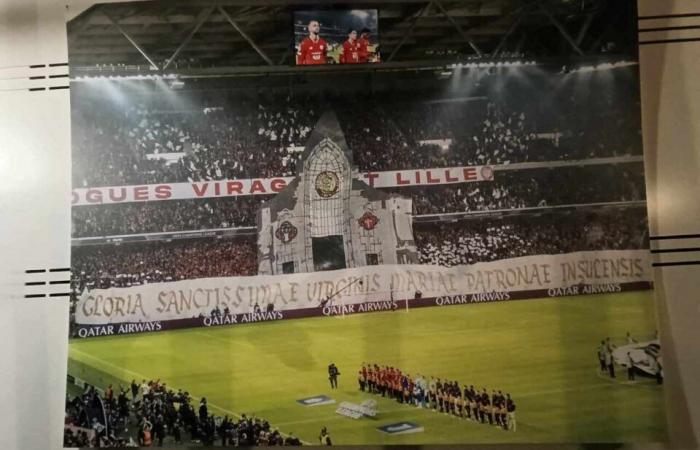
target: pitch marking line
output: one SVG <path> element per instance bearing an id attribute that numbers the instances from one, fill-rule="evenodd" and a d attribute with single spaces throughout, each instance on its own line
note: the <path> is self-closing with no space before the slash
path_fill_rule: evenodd
<path id="1" fill-rule="evenodd" d="M 151 377 L 146 376 L 137 372 L 115 365 L 107 361 L 95 356 L 72 347 L 69 351 L 75 352 L 85 357 L 90 358 L 106 366 L 121 372 L 130 374 L 133 378 L 150 379 Z M 214 404 L 208 402 L 208 406 L 212 408 L 228 414 L 236 418 L 241 418 L 240 414 L 234 412 Z M 306 445 L 315 445 L 301 439 L 299 440 Z M 284 437 L 289 436 L 281 431 L 279 433 Z M 202 398 L 194 397 L 192 398 L 199 400 Z M 171 386 L 171 389 L 176 390 L 177 388 Z"/>

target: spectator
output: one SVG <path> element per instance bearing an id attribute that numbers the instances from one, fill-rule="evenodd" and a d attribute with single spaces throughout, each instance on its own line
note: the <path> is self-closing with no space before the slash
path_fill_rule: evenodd
<path id="1" fill-rule="evenodd" d="M 412 197 L 416 215 L 513 209 L 530 207 L 615 202 L 639 201 L 645 199 L 644 176 L 642 163 L 614 166 L 592 166 L 498 172 L 495 181 L 472 183 L 391 188 L 385 190 Z M 255 226 L 257 211 L 270 196 L 250 196 L 237 198 L 203 199 L 81 206 L 72 209 L 73 237 L 113 236 L 117 235 Z"/>
<path id="2" fill-rule="evenodd" d="M 140 400 L 125 421 L 139 424 L 136 436 L 130 435 L 129 430 L 110 423 L 110 432 L 97 433 L 95 425 L 95 412 L 90 407 L 93 403 L 101 401 L 107 414 L 114 409 L 116 400 L 108 400 L 107 395 L 100 395 L 97 389 L 91 387 L 82 395 L 66 400 L 66 424 L 64 430 L 64 445 L 75 447 L 137 447 L 134 437 L 141 446 L 151 446 L 155 442 L 158 447 L 166 443 L 182 443 L 184 433 L 191 443 L 201 442 L 206 445 L 213 445 L 215 435 L 225 436 L 224 445 L 241 446 L 276 445 L 301 445 L 299 439 L 290 434 L 286 439 L 264 419 L 248 417 L 244 414 L 238 421 L 209 414 L 206 405 L 206 399 L 201 399 L 199 415 L 195 414 L 191 397 L 180 389 L 176 393 L 158 380 L 142 383 L 146 388 Z"/>
<path id="3" fill-rule="evenodd" d="M 85 289 L 103 289 L 113 287 L 126 287 L 158 282 L 207 277 L 253 275 L 257 273 L 257 256 L 255 243 L 249 239 L 195 239 L 166 243 L 162 241 L 119 245 L 74 247 L 72 259 L 73 273 L 73 290 L 77 295 Z"/>
<path id="4" fill-rule="evenodd" d="M 296 175 L 299 153 L 322 110 L 332 109 L 337 112 L 355 161 L 361 170 L 382 170 L 481 164 L 511 164 L 515 162 L 581 159 L 641 153 L 641 144 L 638 94 L 621 88 L 618 82 L 609 80 L 588 80 L 587 90 L 579 90 L 576 82 L 551 90 L 552 74 L 527 73 L 529 90 L 520 83 L 485 84 L 474 97 L 444 97 L 442 91 L 386 92 L 335 94 L 320 91 L 268 94 L 200 90 L 180 93 L 181 101 L 173 105 L 172 99 L 155 96 L 128 98 L 126 107 L 88 95 L 76 95 L 72 114 L 73 130 L 73 186 L 84 187 Z M 443 146 L 428 142 L 435 139 L 450 144 Z M 600 93 L 594 96 L 583 94 L 588 90 Z M 134 94 L 124 91 L 125 98 Z"/>
<path id="5" fill-rule="evenodd" d="M 434 226 L 430 225 L 420 225 L 413 230 L 419 252 L 419 263 L 449 266 L 494 261 L 502 259 L 533 255 L 555 254 L 604 249 L 615 250 L 647 248 L 646 241 L 645 209 L 606 214 L 553 214 L 549 216 L 539 216 L 523 215 L 499 219 L 495 218 L 475 220 L 449 225 Z"/>

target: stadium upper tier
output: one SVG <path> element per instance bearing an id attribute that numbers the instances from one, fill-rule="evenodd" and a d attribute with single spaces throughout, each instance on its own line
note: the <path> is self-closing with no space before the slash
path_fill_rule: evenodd
<path id="1" fill-rule="evenodd" d="M 472 183 L 392 188 L 387 190 L 412 197 L 414 213 L 418 215 L 497 211 L 548 206 L 639 201 L 645 199 L 644 176 L 642 163 L 507 171 L 497 172 L 495 180 Z M 73 227 L 72 232 L 74 238 L 215 229 L 224 228 L 252 227 L 256 225 L 256 214 L 261 205 L 272 197 L 268 195 L 255 196 L 163 201 L 97 205 L 74 206 L 72 210 Z"/>
<path id="2" fill-rule="evenodd" d="M 205 89 L 161 92 L 162 87 L 104 80 L 76 83 L 73 108 L 73 188 L 295 175 L 304 144 L 321 113 L 332 108 L 337 114 L 357 166 L 366 171 L 565 160 L 641 154 L 640 120 L 629 103 L 639 102 L 635 92 L 620 89 L 615 80 L 635 75 L 627 69 L 616 69 L 610 76 L 577 80 L 570 74 L 543 77 L 535 68 L 509 78 L 481 76 L 463 90 L 452 92 L 444 84 L 433 90 L 371 92 L 364 88 L 350 92 L 322 92 L 243 93 L 239 91 Z"/>

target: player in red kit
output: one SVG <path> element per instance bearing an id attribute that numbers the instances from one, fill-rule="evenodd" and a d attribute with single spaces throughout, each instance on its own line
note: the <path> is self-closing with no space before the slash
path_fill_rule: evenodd
<path id="1" fill-rule="evenodd" d="M 315 20 L 311 20 L 308 25 L 309 36 L 304 39 L 301 43 L 297 55 L 297 65 L 311 65 L 326 64 L 326 60 L 328 48 L 326 41 L 319 36 L 320 26 L 319 22 Z"/>
<path id="2" fill-rule="evenodd" d="M 358 55 L 359 63 L 365 63 L 369 62 L 369 43 L 370 29 L 364 28 L 361 32 L 360 38 L 358 40 Z"/>
<path id="3" fill-rule="evenodd" d="M 342 52 L 339 59 L 341 64 L 355 64 L 360 63 L 360 47 L 359 43 L 357 39 L 357 30 L 350 30 L 348 34 L 348 40 L 344 42 L 342 48 Z"/>

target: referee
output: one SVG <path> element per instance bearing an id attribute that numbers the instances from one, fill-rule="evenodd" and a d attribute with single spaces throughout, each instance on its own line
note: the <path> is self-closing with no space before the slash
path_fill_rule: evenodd
<path id="1" fill-rule="evenodd" d="M 330 384 L 332 389 L 337 389 L 337 378 L 340 373 L 337 367 L 334 363 L 331 363 L 328 367 L 328 373 Z"/>

